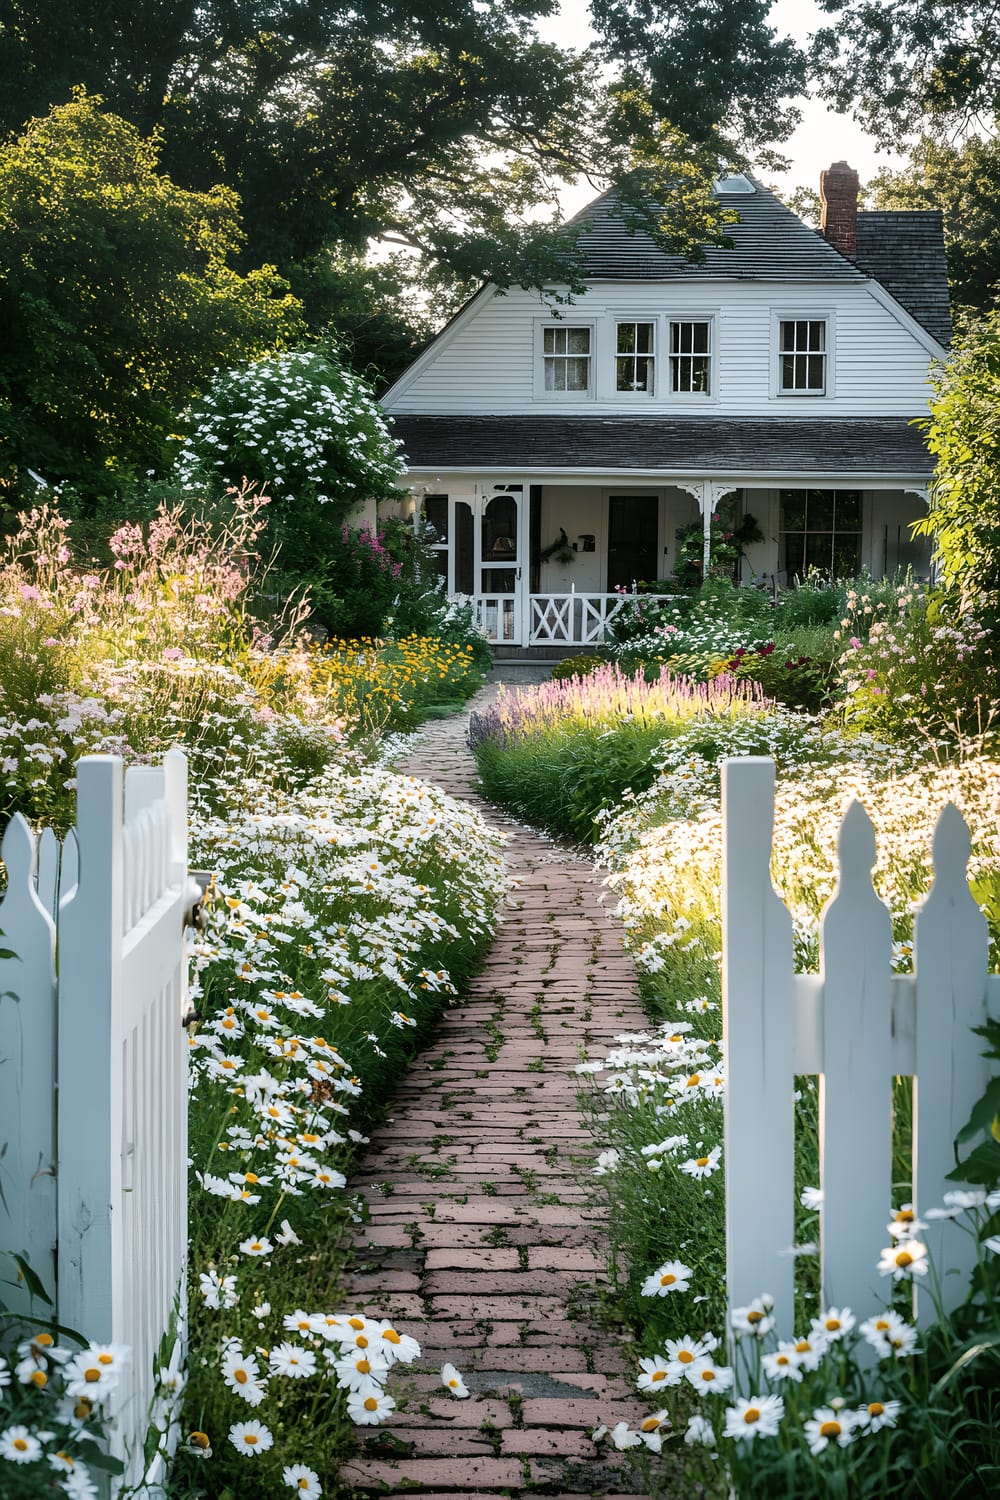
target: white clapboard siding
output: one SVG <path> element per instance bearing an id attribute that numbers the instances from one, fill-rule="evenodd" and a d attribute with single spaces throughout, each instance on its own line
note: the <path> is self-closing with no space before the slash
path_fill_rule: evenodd
<path id="1" fill-rule="evenodd" d="M 588 324 L 593 330 L 593 391 L 581 395 L 547 392 L 541 386 L 540 326 L 551 323 L 552 313 L 538 293 L 512 287 L 502 296 L 482 295 L 455 318 L 385 396 L 383 404 L 390 414 L 522 414 L 587 417 L 736 416 L 801 417 L 801 400 L 775 397 L 772 388 L 777 318 L 812 316 L 830 319 L 830 387 L 823 398 L 809 398 L 811 415 L 818 399 L 824 416 L 909 416 L 925 407 L 930 392 L 926 373 L 935 348 L 905 314 L 886 307 L 865 284 L 783 284 L 775 281 L 711 282 L 696 280 L 595 282 L 560 315 L 564 322 Z M 669 318 L 712 317 L 715 321 L 714 393 L 709 400 L 671 393 L 665 351 Z M 655 391 L 638 399 L 615 390 L 616 320 L 639 317 L 659 320 L 660 364 Z"/>
<path id="2" fill-rule="evenodd" d="M 1000 979 L 987 973 L 987 925 L 968 888 L 969 835 L 963 820 L 951 804 L 942 810 L 933 839 L 935 882 L 917 912 L 914 975 L 892 975 L 890 913 L 874 893 L 875 830 L 860 803 L 849 807 L 840 834 L 838 884 L 820 919 L 820 974 L 793 976 L 791 920 L 770 883 L 775 768 L 767 758 L 743 758 L 723 764 L 723 1017 L 726 1066 L 725 1127 L 728 1292 L 733 1306 L 766 1292 L 774 1296 L 779 1334 L 791 1336 L 793 1309 L 792 1231 L 794 1196 L 792 1093 L 796 1074 L 820 1074 L 821 1278 L 823 1301 L 865 1313 L 885 1301 L 885 1286 L 876 1270 L 892 1206 L 892 1078 L 913 1075 L 915 1092 L 912 1200 L 918 1212 L 940 1205 L 954 1161 L 953 1140 L 990 1076 L 972 1027 L 1000 1008 Z M 929 1230 L 947 1306 L 963 1300 L 974 1255 L 971 1239 L 955 1230 Z M 920 1321 L 933 1319 L 932 1299 L 923 1291 L 916 1301 Z"/>
<path id="3" fill-rule="evenodd" d="M 12 950 L 14 957 L 0 960 L 0 1193 L 0 1248 L 26 1257 L 51 1297 L 55 1291 L 56 1211 L 56 1099 L 54 1087 L 56 1043 L 55 922 L 34 887 L 35 837 L 23 817 L 17 813 L 7 826 L 1 846 L 8 884 L 0 905 L 0 948 Z M 0 1301 L 14 1312 L 44 1314 L 44 1307 L 32 1306 L 25 1286 L 11 1283 L 17 1271 L 6 1255 L 0 1259 Z"/>

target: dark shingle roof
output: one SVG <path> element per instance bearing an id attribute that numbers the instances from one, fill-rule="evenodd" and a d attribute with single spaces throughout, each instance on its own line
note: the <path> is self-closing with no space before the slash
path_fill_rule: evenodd
<path id="1" fill-rule="evenodd" d="M 919 429 L 903 418 L 855 419 L 737 419 L 709 418 L 409 416 L 396 415 L 393 430 L 402 441 L 409 466 L 421 468 L 496 467 L 514 469 L 657 471 L 678 475 L 723 476 L 728 473 L 769 475 L 827 473 L 930 476 L 933 466 Z"/>
<path id="2" fill-rule="evenodd" d="M 937 211 L 872 211 L 858 213 L 856 265 L 865 273 L 874 277 L 939 343 L 948 344 L 951 335 L 947 263 L 944 245 L 941 213 Z"/>
<path id="3" fill-rule="evenodd" d="M 726 194 L 721 201 L 739 214 L 739 222 L 724 225 L 725 234 L 733 241 L 732 248 L 706 245 L 704 262 L 696 263 L 665 253 L 643 229 L 631 229 L 614 189 L 604 194 L 576 215 L 570 224 L 583 228 L 578 245 L 584 256 L 584 275 L 597 279 L 659 280 L 668 279 L 736 279 L 861 281 L 863 273 L 811 229 L 753 178 L 754 192 Z"/>

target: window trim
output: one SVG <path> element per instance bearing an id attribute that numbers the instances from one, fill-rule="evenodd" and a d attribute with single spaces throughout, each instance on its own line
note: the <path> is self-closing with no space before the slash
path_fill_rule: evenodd
<path id="1" fill-rule="evenodd" d="M 595 400 L 598 392 L 600 365 L 600 354 L 598 332 L 598 320 L 594 318 L 549 318 L 535 320 L 534 343 L 534 398 L 547 402 L 566 402 L 574 404 Z M 545 384 L 545 329 L 567 330 L 585 328 L 590 333 L 589 374 L 588 388 L 584 391 L 548 390 Z"/>
<path id="2" fill-rule="evenodd" d="M 638 314 L 631 316 L 615 312 L 612 323 L 613 331 L 611 357 L 611 394 L 615 400 L 644 401 L 658 398 L 661 391 L 661 367 L 662 319 L 656 314 Z M 618 388 L 618 358 L 634 359 L 649 358 L 652 366 L 652 381 L 647 389 L 631 390 Z M 618 348 L 618 336 L 620 327 L 636 327 L 640 325 L 648 326 L 652 332 L 652 349 L 648 355 L 621 353 Z"/>
<path id="3" fill-rule="evenodd" d="M 835 396 L 835 372 L 836 334 L 834 310 L 830 308 L 772 307 L 771 312 L 770 358 L 772 398 L 782 400 L 829 400 Z M 824 390 L 793 390 L 782 387 L 781 324 L 803 321 L 825 324 L 824 375 Z"/>
<path id="4" fill-rule="evenodd" d="M 667 400 L 687 403 L 691 401 L 708 402 L 717 400 L 717 317 L 713 314 L 686 311 L 682 313 L 666 313 L 666 336 L 665 340 L 667 369 L 664 395 Z M 704 392 L 673 390 L 672 343 L 673 325 L 703 323 L 708 326 L 709 347 L 708 352 L 708 390 Z"/>

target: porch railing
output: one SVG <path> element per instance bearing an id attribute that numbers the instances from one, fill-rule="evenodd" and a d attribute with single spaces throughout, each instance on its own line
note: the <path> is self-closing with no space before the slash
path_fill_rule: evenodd
<path id="1" fill-rule="evenodd" d="M 670 600 L 671 595 L 633 592 L 625 593 L 586 593 L 573 591 L 568 593 L 534 594 L 527 597 L 525 614 L 520 600 L 515 594 L 477 595 L 473 600 L 477 622 L 484 630 L 489 640 L 495 644 L 556 645 L 576 646 L 597 645 L 604 640 L 608 626 L 622 611 L 640 605 L 659 605 Z"/>

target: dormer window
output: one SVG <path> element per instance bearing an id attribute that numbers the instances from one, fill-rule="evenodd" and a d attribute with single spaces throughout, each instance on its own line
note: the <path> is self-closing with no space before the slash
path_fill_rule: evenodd
<path id="1" fill-rule="evenodd" d="M 779 343 L 779 391 L 784 394 L 811 395 L 824 395 L 827 388 L 827 353 L 826 322 L 822 319 L 780 320 Z"/>
<path id="2" fill-rule="evenodd" d="M 629 321 L 617 323 L 615 369 L 616 391 L 653 394 L 655 380 L 655 324 L 650 321 Z"/>
<path id="3" fill-rule="evenodd" d="M 561 392 L 585 394 L 591 389 L 592 332 L 590 326 L 546 326 L 543 330 L 543 352 L 544 388 L 546 392 Z"/>

